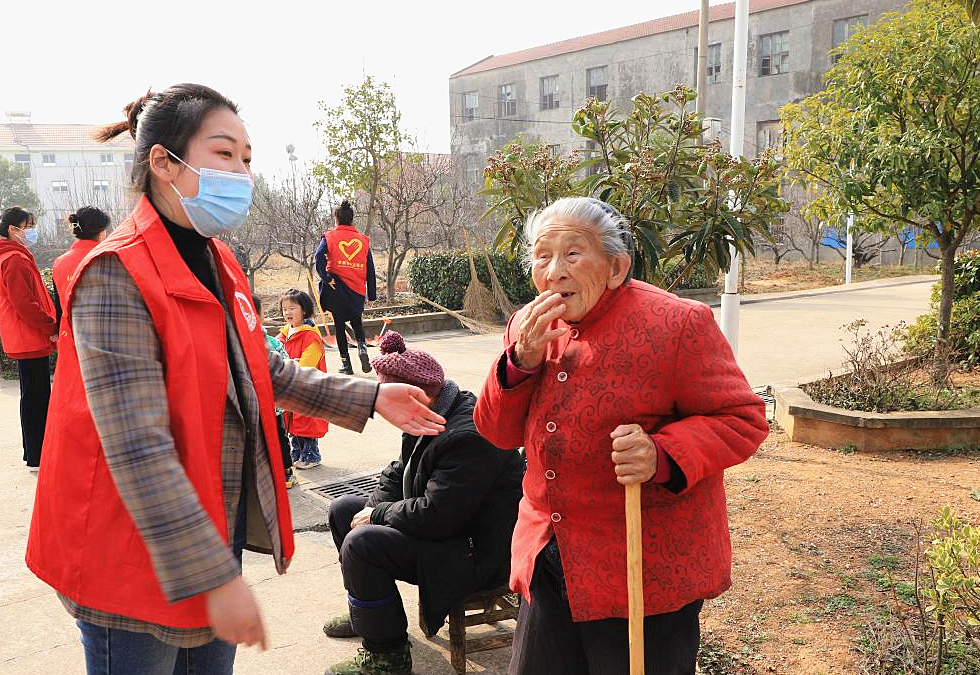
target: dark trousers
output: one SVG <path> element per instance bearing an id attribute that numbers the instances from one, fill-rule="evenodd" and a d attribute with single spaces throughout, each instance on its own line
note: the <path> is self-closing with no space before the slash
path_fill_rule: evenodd
<path id="1" fill-rule="evenodd" d="M 558 548 L 552 540 L 537 558 L 530 588 L 531 603 L 521 603 L 508 675 L 536 675 L 542 673 L 561 673 L 565 675 L 622 675 L 629 672 L 628 621 L 624 619 L 609 619 L 581 622 L 572 622 Z M 699 615 L 703 602 L 698 600 L 674 612 L 644 617 L 645 672 L 661 675 L 694 675 L 700 637 Z"/>
<path id="2" fill-rule="evenodd" d="M 280 413 L 276 415 L 277 431 L 279 439 L 280 449 L 284 471 L 292 468 L 291 443 L 286 431 L 283 419 L 283 415 Z"/>
<path id="3" fill-rule="evenodd" d="M 17 360 L 20 389 L 20 413 L 23 448 L 23 458 L 29 467 L 39 467 L 51 389 L 49 365 L 49 358 L 45 356 L 40 358 Z"/>
<path id="4" fill-rule="evenodd" d="M 353 627 L 362 640 L 364 648 L 370 651 L 388 651 L 399 648 L 407 642 L 407 619 L 395 583 L 396 579 L 417 585 L 418 544 L 415 539 L 393 528 L 376 525 L 364 525 L 352 530 L 350 525 L 353 516 L 364 508 L 367 498 L 354 496 L 344 496 L 331 502 L 329 512 L 329 527 L 339 553 L 345 587 L 348 593 Z"/>
<path id="5" fill-rule="evenodd" d="M 341 356 L 349 359 L 349 345 L 344 323 L 350 323 L 358 344 L 364 343 L 366 339 L 361 316 L 340 316 L 333 314 L 334 320 L 333 327 L 337 342 L 337 346 Z"/>

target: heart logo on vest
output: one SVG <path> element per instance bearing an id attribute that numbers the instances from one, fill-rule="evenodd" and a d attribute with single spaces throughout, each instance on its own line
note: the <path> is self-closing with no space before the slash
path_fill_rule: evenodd
<path id="1" fill-rule="evenodd" d="M 247 324 L 250 331 L 254 331 L 255 328 L 258 322 L 258 317 L 252 306 L 251 301 L 245 294 L 240 291 L 236 291 L 235 296 L 241 313 Z"/>
<path id="2" fill-rule="evenodd" d="M 339 242 L 339 247 L 342 254 L 350 261 L 363 249 L 363 243 L 360 239 L 354 238 L 349 240 Z"/>

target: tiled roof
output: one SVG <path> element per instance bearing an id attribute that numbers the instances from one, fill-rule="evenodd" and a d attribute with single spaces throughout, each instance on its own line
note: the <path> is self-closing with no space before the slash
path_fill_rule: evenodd
<path id="1" fill-rule="evenodd" d="M 130 135 L 124 134 L 105 144 L 100 143 L 93 138 L 101 127 L 97 125 L 71 124 L 41 124 L 5 123 L 0 125 L 0 148 L 28 148 L 32 150 L 39 150 L 62 147 L 101 147 L 132 148 L 134 144 Z"/>
<path id="2" fill-rule="evenodd" d="M 565 40 L 497 56 L 489 56 L 453 74 L 450 78 L 482 72 L 591 48 L 697 26 L 699 21 L 699 11 L 694 11 L 656 19 L 649 21 Z M 811 1 L 812 0 L 750 0 L 750 13 L 756 13 Z M 735 2 L 730 2 L 709 7 L 709 22 L 734 19 Z"/>

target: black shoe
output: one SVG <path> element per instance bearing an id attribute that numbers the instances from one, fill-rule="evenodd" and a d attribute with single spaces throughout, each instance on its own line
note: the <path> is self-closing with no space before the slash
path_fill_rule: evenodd
<path id="1" fill-rule="evenodd" d="M 341 368 L 339 369 L 339 373 L 348 375 L 352 375 L 353 371 L 351 363 L 349 356 L 346 357 L 342 356 L 341 359 Z"/>
<path id="2" fill-rule="evenodd" d="M 358 637 L 352 626 L 349 613 L 341 616 L 334 617 L 324 622 L 323 627 L 323 631 L 327 636 L 337 638 L 349 638 Z"/>
<path id="3" fill-rule="evenodd" d="M 367 350 L 366 344 L 362 343 L 359 343 L 358 348 L 358 354 L 360 359 L 362 370 L 365 373 L 371 372 L 372 368 L 370 362 Z"/>

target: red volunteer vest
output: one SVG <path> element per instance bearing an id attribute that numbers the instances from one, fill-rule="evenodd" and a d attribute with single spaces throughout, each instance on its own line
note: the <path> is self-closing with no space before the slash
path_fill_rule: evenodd
<path id="1" fill-rule="evenodd" d="M 65 297 L 69 283 L 74 276 L 78 267 L 87 254 L 99 243 L 94 240 L 76 240 L 67 251 L 55 259 L 52 268 L 52 277 L 60 299 Z"/>
<path id="2" fill-rule="evenodd" d="M 6 354 L 12 358 L 39 358 L 53 353 L 53 345 L 48 334 L 24 323 L 19 317 L 15 305 L 22 298 L 9 298 L 5 292 L 0 292 L 0 341 Z M 55 316 L 55 308 L 38 270 L 33 256 L 26 247 L 12 241 L 5 241 L 3 250 L 0 254 L 0 267 L 9 259 L 20 258 L 20 262 L 30 269 L 34 283 L 34 292 L 45 311 L 53 320 Z"/>
<path id="3" fill-rule="evenodd" d="M 338 225 L 324 234 L 328 252 L 327 271 L 341 280 L 349 289 L 362 296 L 366 295 L 367 259 L 370 248 L 370 238 L 358 232 L 354 226 L 348 225 Z"/>
<path id="4" fill-rule="evenodd" d="M 319 439 L 325 436 L 329 428 L 328 421 L 321 418 L 311 417 L 288 411 L 284 414 L 284 420 L 286 431 L 294 436 Z M 291 359 L 299 359 L 307 347 L 318 342 L 322 345 L 322 339 L 318 330 L 311 326 L 303 325 L 291 337 L 287 337 L 288 327 L 283 327 L 277 337 Z M 325 357 L 325 352 L 321 357 L 316 367 L 322 372 L 327 372 Z"/>
<path id="5" fill-rule="evenodd" d="M 113 483 L 85 397 L 71 323 L 63 322 L 59 363 L 55 380 L 27 550 L 27 565 L 39 578 L 81 605 L 171 627 L 200 627 L 208 625 L 204 595 L 171 604 L 162 594 L 147 550 Z M 172 433 L 181 464 L 218 532 L 228 541 L 221 478 L 221 444 L 228 375 L 224 309 L 186 267 L 151 204 L 144 196 L 124 225 L 88 255 L 66 290 L 65 315 L 70 315 L 75 285 L 91 260 L 110 253 L 119 257 L 142 293 L 161 343 Z M 224 244 L 213 238 L 210 245 L 218 270 L 218 280 L 227 299 L 259 401 L 262 425 L 274 481 L 283 558 L 288 562 L 295 549 L 276 426 L 273 395 L 263 328 L 253 307 L 247 281 L 233 254 Z"/>

